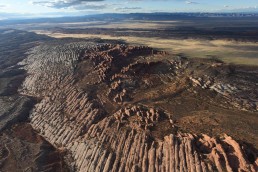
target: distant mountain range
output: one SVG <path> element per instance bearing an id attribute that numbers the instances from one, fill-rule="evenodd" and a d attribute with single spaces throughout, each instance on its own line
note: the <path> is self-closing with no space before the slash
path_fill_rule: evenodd
<path id="1" fill-rule="evenodd" d="M 121 14 L 117 13 L 99 14 L 90 15 L 78 16 L 53 17 L 49 17 L 39 18 L 41 17 L 36 18 L 29 15 L 24 16 L 22 15 L 12 14 L 0 13 L 0 25 L 16 23 L 42 23 L 47 22 L 51 23 L 72 21 L 75 22 L 99 21 L 102 20 L 108 21 L 129 20 L 127 19 L 136 20 L 159 20 L 157 21 L 167 20 L 184 19 L 201 17 L 205 18 L 210 17 L 238 17 L 236 18 L 243 17 L 258 17 L 258 13 L 137 13 Z"/>

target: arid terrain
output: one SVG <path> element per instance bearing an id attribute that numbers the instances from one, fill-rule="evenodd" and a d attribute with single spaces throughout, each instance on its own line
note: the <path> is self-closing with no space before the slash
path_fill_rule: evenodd
<path id="1" fill-rule="evenodd" d="M 148 46 L 159 50 L 168 52 L 174 55 L 183 55 L 189 58 L 218 58 L 228 63 L 252 65 L 257 65 L 258 47 L 258 33 L 257 31 L 258 25 L 257 21 L 258 15 L 250 16 L 246 15 L 238 17 L 234 17 L 235 14 L 217 14 L 217 18 L 211 14 L 189 14 L 126 14 L 124 15 L 108 14 L 79 17 L 44 19 L 35 19 L 18 21 L 0 22 L 0 28 L 15 28 L 21 30 L 29 31 L 45 35 L 56 38 L 102 39 L 115 40 L 121 40 L 128 44 L 138 46 Z"/>
<path id="2" fill-rule="evenodd" d="M 113 23 L 97 30 L 93 21 L 93 26 L 81 29 L 75 28 L 43 28 L 23 25 L 19 27 L 27 27 L 30 31 L 7 29 L 0 30 L 0 155 L 0 171 L 6 172 L 13 171 L 61 171 L 100 172 L 119 171 L 133 172 L 148 171 L 196 171 L 200 172 L 217 171 L 243 171 L 258 172 L 258 92 L 257 39 L 246 34 L 237 39 L 235 34 L 221 33 L 217 35 L 209 30 L 203 35 L 187 32 L 186 38 L 172 36 L 168 38 L 167 34 L 173 35 L 163 29 L 156 39 L 149 35 L 138 36 L 145 29 L 157 28 L 157 23 L 148 21 L 146 28 L 137 30 L 137 24 L 128 26 Z M 122 27 L 126 27 L 131 32 L 123 32 Z M 66 24 L 81 27 L 80 23 Z"/>

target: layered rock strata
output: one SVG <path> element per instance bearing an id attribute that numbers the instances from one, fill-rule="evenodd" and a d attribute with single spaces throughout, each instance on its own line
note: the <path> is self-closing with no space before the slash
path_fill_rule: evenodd
<path id="1" fill-rule="evenodd" d="M 31 125 L 45 138 L 59 149 L 66 150 L 71 156 L 70 169 L 74 171 L 149 171 L 199 171 L 257 171 L 258 160 L 255 154 L 250 155 L 237 141 L 226 135 L 220 138 L 215 138 L 204 135 L 196 135 L 178 130 L 173 115 L 157 107 L 147 106 L 136 101 L 129 103 L 133 98 L 137 100 L 135 89 L 142 87 L 147 89 L 159 83 L 168 83 L 172 80 L 186 68 L 188 63 L 177 59 L 164 62 L 158 62 L 165 54 L 153 50 L 147 47 L 129 47 L 122 45 L 95 45 L 91 43 L 79 42 L 81 43 L 45 44 L 41 45 L 31 50 L 27 59 L 22 62 L 29 75 L 24 82 L 20 93 L 40 98 L 40 102 L 36 104 L 30 115 Z M 138 75 L 149 76 L 145 81 L 134 82 L 130 76 L 138 77 Z M 156 62 L 143 62 L 147 58 L 157 59 Z M 88 73 L 77 73 L 77 69 L 88 71 Z M 78 78 L 84 81 L 84 83 L 78 82 Z"/>

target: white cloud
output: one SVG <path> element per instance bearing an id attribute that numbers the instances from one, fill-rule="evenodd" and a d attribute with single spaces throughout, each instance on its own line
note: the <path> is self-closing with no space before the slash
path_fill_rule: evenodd
<path id="1" fill-rule="evenodd" d="M 80 10 L 85 9 L 101 9 L 105 8 L 106 4 L 100 3 L 98 2 L 102 2 L 105 0 L 42 0 L 44 1 L 40 0 L 42 1 L 34 1 L 30 2 L 34 5 L 37 5 L 54 8 L 59 9 L 73 8 L 76 9 Z"/>
<path id="2" fill-rule="evenodd" d="M 198 2 L 190 1 L 185 1 L 186 4 L 200 4 Z"/>
<path id="3" fill-rule="evenodd" d="M 119 8 L 114 8 L 114 10 L 119 11 L 123 11 L 134 10 L 138 10 L 143 8 L 139 7 L 121 7 Z"/>
<path id="4" fill-rule="evenodd" d="M 4 9 L 5 8 L 9 6 L 5 4 L 4 4 L 0 4 L 0 9 Z"/>

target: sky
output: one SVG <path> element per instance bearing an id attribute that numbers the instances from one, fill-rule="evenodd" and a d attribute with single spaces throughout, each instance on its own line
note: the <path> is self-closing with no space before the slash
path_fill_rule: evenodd
<path id="1" fill-rule="evenodd" d="M 81 15 L 104 13 L 123 13 L 146 12 L 258 12 L 258 0 L 0 0 L 0 19 L 22 16 L 38 17 L 39 16 L 54 17 L 58 16 Z"/>

